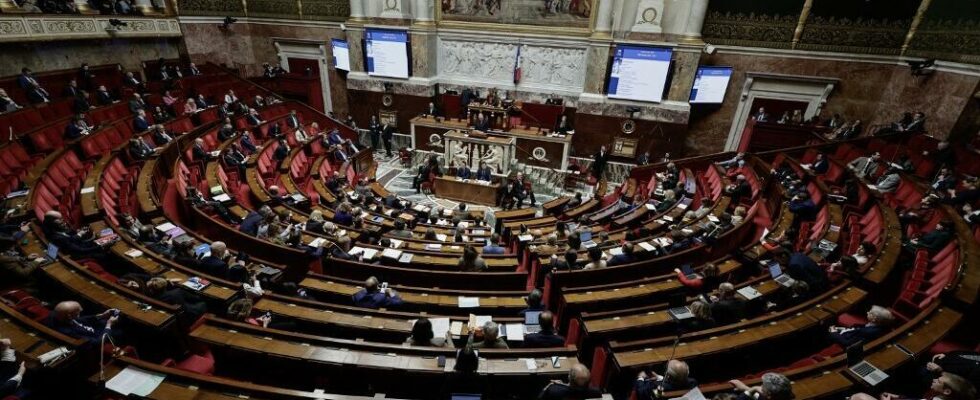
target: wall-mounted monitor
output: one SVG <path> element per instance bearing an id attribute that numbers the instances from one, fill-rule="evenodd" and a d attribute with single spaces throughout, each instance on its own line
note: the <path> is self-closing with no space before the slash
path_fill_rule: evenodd
<path id="1" fill-rule="evenodd" d="M 733 68 L 729 66 L 699 66 L 696 73 L 694 82 L 690 96 L 690 103 L 695 104 L 715 104 L 723 102 L 733 72 Z"/>
<path id="2" fill-rule="evenodd" d="M 335 68 L 339 70 L 350 71 L 349 46 L 347 41 L 338 39 L 331 39 L 332 47 L 332 52 L 335 63 Z"/>
<path id="3" fill-rule="evenodd" d="M 365 33 L 365 53 L 366 67 L 368 75 L 398 78 L 409 78 L 408 32 L 407 31 L 375 29 L 367 29 Z"/>
<path id="4" fill-rule="evenodd" d="M 611 98 L 653 102 L 658 102 L 662 101 L 669 73 L 672 54 L 672 49 L 668 48 L 620 44 L 616 46 L 609 77 L 607 95 Z"/>

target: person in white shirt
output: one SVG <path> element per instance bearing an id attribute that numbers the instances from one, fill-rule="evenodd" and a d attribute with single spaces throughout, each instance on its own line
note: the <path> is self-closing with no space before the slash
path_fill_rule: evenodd
<path id="1" fill-rule="evenodd" d="M 26 366 L 22 360 L 16 368 L 13 366 L 17 365 L 16 352 L 11 346 L 12 342 L 9 338 L 0 339 L 0 375 L 0 381 L 0 396 L 5 397 L 17 394 L 26 371 Z M 6 375 L 12 373 L 16 371 L 13 375 Z"/>
<path id="2" fill-rule="evenodd" d="M 224 102 L 229 105 L 230 105 L 238 100 L 233 90 L 229 90 L 225 96 L 224 97 Z"/>

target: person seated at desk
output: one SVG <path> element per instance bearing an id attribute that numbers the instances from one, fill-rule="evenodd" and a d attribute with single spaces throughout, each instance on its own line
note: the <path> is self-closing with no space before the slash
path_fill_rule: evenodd
<path id="1" fill-rule="evenodd" d="M 140 109 L 136 112 L 136 116 L 133 120 L 132 125 L 134 133 L 140 133 L 145 131 L 149 129 L 150 125 L 147 119 L 145 110 Z"/>
<path id="2" fill-rule="evenodd" d="M 573 131 L 574 129 L 568 119 L 567 115 L 562 115 L 559 122 L 556 125 L 553 131 L 563 135 L 568 134 L 569 131 Z"/>
<path id="3" fill-rule="evenodd" d="M 529 312 L 544 311 L 545 309 L 543 302 L 543 293 L 540 289 L 534 288 L 536 289 L 531 290 L 525 300 L 527 307 L 519 312 L 519 315 L 523 316 Z"/>
<path id="4" fill-rule="evenodd" d="M 466 164 L 456 168 L 456 176 L 461 179 L 469 179 L 472 175 L 470 168 Z"/>
<path id="5" fill-rule="evenodd" d="M 341 203 L 337 208 L 333 221 L 337 224 L 343 226 L 349 226 L 352 224 L 354 215 L 352 213 L 352 207 L 347 203 Z"/>
<path id="6" fill-rule="evenodd" d="M 491 181 L 493 173 L 491 169 L 485 162 L 481 161 L 475 175 L 475 180 L 486 181 Z"/>
<path id="7" fill-rule="evenodd" d="M 210 249 L 210 253 L 200 258 L 200 267 L 203 272 L 209 275 L 223 279 L 228 276 L 232 265 L 236 265 L 244 267 L 244 261 L 236 259 L 228 250 L 224 242 L 216 241 L 211 244 Z"/>
<path id="8" fill-rule="evenodd" d="M 248 153 L 246 154 L 252 154 L 256 152 L 258 148 L 247 131 L 243 131 L 240 139 L 239 143 L 242 149 Z"/>
<path id="9" fill-rule="evenodd" d="M 848 163 L 847 168 L 851 170 L 856 177 L 868 179 L 870 180 L 874 173 L 878 170 L 880 158 L 881 158 L 880 153 L 876 152 L 868 156 L 858 157 Z"/>
<path id="10" fill-rule="evenodd" d="M 200 162 L 205 163 L 209 161 L 211 156 L 209 152 L 205 148 L 205 141 L 201 138 L 195 138 L 194 141 L 194 145 L 192 149 L 192 156 L 194 162 Z"/>
<path id="11" fill-rule="evenodd" d="M 152 138 L 154 143 L 158 146 L 164 146 L 172 141 L 174 137 L 173 133 L 166 130 L 165 126 L 161 124 L 157 124 L 152 127 Z"/>
<path id="12" fill-rule="evenodd" d="M 773 372 L 768 372 L 761 377 L 761 386 L 750 387 L 739 380 L 735 379 L 728 382 L 736 389 L 741 392 L 735 400 L 791 400 L 795 398 L 792 389 L 792 382 L 785 376 L 781 374 Z"/>
<path id="13" fill-rule="evenodd" d="M 249 212 L 241 222 L 239 225 L 239 231 L 252 236 L 256 236 L 258 232 L 258 228 L 262 221 L 273 216 L 273 211 L 269 206 L 264 205 L 256 211 Z"/>
<path id="14" fill-rule="evenodd" d="M 540 328 L 539 332 L 527 334 L 524 338 L 524 348 L 564 347 L 566 338 L 556 333 L 554 325 L 554 315 L 549 311 L 543 311 L 538 317 L 538 321 Z"/>
<path id="15" fill-rule="evenodd" d="M 340 172 L 335 170 L 331 176 L 327 179 L 325 183 L 325 187 L 332 193 L 336 195 L 340 193 L 343 188 L 343 178 L 340 174 Z"/>
<path id="16" fill-rule="evenodd" d="M 730 283 L 726 282 L 719 285 L 717 297 L 713 296 L 712 302 L 710 306 L 712 317 L 718 324 L 723 325 L 737 322 L 742 319 L 744 313 L 745 301 L 735 296 L 736 292 L 734 286 Z"/>
<path id="17" fill-rule="evenodd" d="M 146 160 L 155 154 L 154 149 L 149 146 L 142 138 L 134 137 L 129 140 L 127 147 L 127 154 L 132 161 L 139 161 Z"/>
<path id="18" fill-rule="evenodd" d="M 600 398 L 602 395 L 599 390 L 589 387 L 591 376 L 589 369 L 583 364 L 577 363 L 570 368 L 568 375 L 568 384 L 555 381 L 550 382 L 543 390 L 539 396 L 539 400 L 580 400 Z"/>
<path id="19" fill-rule="evenodd" d="M 394 237 L 406 239 L 412 239 L 413 237 L 411 230 L 406 229 L 406 222 L 400 218 L 398 218 L 393 222 L 394 228 L 389 234 Z"/>
<path id="20" fill-rule="evenodd" d="M 731 184 L 725 189 L 725 193 L 729 195 L 731 199 L 730 204 L 734 206 L 740 204 L 743 199 L 749 199 L 752 195 L 752 187 L 747 181 L 745 175 L 739 174 L 736 178 L 735 182 Z"/>
<path id="21" fill-rule="evenodd" d="M 286 137 L 280 137 L 277 142 L 277 146 L 273 154 L 273 157 L 276 163 L 280 163 L 287 158 L 291 150 L 285 138 Z"/>
<path id="22" fill-rule="evenodd" d="M 358 307 L 370 308 L 374 309 L 383 308 L 388 308 L 402 304 L 404 302 L 393 289 L 386 287 L 381 289 L 379 281 L 376 277 L 372 276 L 366 279 L 364 288 L 352 295 L 353 304 Z"/>
<path id="23" fill-rule="evenodd" d="M 493 349 L 508 349 L 509 347 L 507 343 L 503 338 L 499 336 L 499 327 L 497 323 L 488 320 L 482 327 L 469 326 L 469 333 L 466 346 L 476 349 L 488 348 Z M 478 334 L 482 334 L 482 340 L 478 341 L 475 339 Z"/>
<path id="24" fill-rule="evenodd" d="M 850 346 L 859 343 L 867 343 L 876 339 L 887 333 L 895 319 L 891 311 L 886 308 L 876 305 L 872 305 L 866 315 L 867 323 L 858 326 L 850 327 L 831 326 L 828 330 L 831 341 L 846 349 Z"/>
<path id="25" fill-rule="evenodd" d="M 84 228 L 77 231 L 70 227 L 58 211 L 51 210 L 45 213 L 42 223 L 42 230 L 47 238 L 62 251 L 73 257 L 104 259 L 105 255 L 104 247 L 99 245 L 94 242 L 92 233 L 88 228 Z M 105 246 L 111 245 L 115 242 L 110 240 Z"/>
<path id="26" fill-rule="evenodd" d="M 945 220 L 940 220 L 935 226 L 933 230 L 917 238 L 914 238 L 905 243 L 903 247 L 913 251 L 920 249 L 925 249 L 932 253 L 939 251 L 947 245 L 953 237 L 952 226 L 952 222 Z"/>
<path id="27" fill-rule="evenodd" d="M 500 241 L 500 235 L 494 232 L 488 240 L 487 244 L 483 248 L 483 254 L 487 255 L 494 254 L 505 254 L 506 251 L 505 248 L 498 245 Z"/>
<path id="28" fill-rule="evenodd" d="M 18 365 L 16 351 L 13 349 L 11 340 L 7 337 L 0 340 L 0 398 L 7 398 L 11 396 L 18 399 L 28 397 L 30 393 L 28 390 L 21 387 L 26 371 L 26 364 L 22 360 Z"/>
<path id="29" fill-rule="evenodd" d="M 85 347 L 95 347 L 99 346 L 105 334 L 117 342 L 122 336 L 118 330 L 113 330 L 114 325 L 120 320 L 119 309 L 109 309 L 99 314 L 86 316 L 81 316 L 83 309 L 79 302 L 73 301 L 64 301 L 57 304 L 44 322 L 45 325 L 64 335 L 85 341 Z"/>
<path id="30" fill-rule="evenodd" d="M 236 144 L 232 143 L 223 155 L 223 160 L 226 165 L 230 167 L 236 167 L 240 177 L 245 176 L 247 163 L 247 156 L 241 152 L 240 147 Z"/>
<path id="31" fill-rule="evenodd" d="M 491 127 L 490 121 L 487 119 L 483 113 L 478 113 L 477 119 L 474 123 L 474 130 L 485 132 L 490 131 Z"/>
<path id="32" fill-rule="evenodd" d="M 427 318 L 421 317 L 413 323 L 412 333 L 405 343 L 411 346 L 455 348 L 451 334 L 448 330 L 440 337 L 436 337 L 431 321 Z"/>
<path id="33" fill-rule="evenodd" d="M 185 316 L 184 321 L 193 322 L 207 311 L 206 305 L 201 298 L 187 291 L 181 289 L 176 285 L 166 279 L 158 277 L 153 277 L 146 284 L 146 294 L 150 297 L 165 303 L 179 306 L 184 312 Z"/>
<path id="34" fill-rule="evenodd" d="M 463 253 L 457 264 L 458 270 L 465 272 L 479 272 L 487 270 L 487 265 L 485 261 L 472 245 L 465 245 Z"/>
<path id="35" fill-rule="evenodd" d="M 422 116 L 429 117 L 440 117 L 441 115 L 440 111 L 436 107 L 433 102 L 429 102 L 427 108 L 423 111 Z"/>
<path id="36" fill-rule="evenodd" d="M 964 378 L 970 383 L 975 386 L 980 386 L 980 353 L 970 350 L 955 350 L 945 353 L 935 354 L 927 364 L 924 369 L 924 373 L 928 376 L 934 379 L 946 374 L 952 374 Z"/>
<path id="37" fill-rule="evenodd" d="M 512 209 L 515 205 L 519 209 L 523 207 L 523 203 L 526 198 L 530 198 L 530 205 L 533 207 L 536 203 L 533 191 L 530 189 L 531 183 L 524 180 L 523 172 L 517 172 L 515 179 L 510 183 L 509 195 L 513 200 L 508 209 Z"/>
<path id="38" fill-rule="evenodd" d="M 613 266 L 627 264 L 635 262 L 636 260 L 634 256 L 634 244 L 627 242 L 621 246 L 621 254 L 617 254 L 607 261 L 607 266 Z"/>
<path id="39" fill-rule="evenodd" d="M 479 368 L 479 352 L 471 346 L 467 346 L 458 350 L 456 355 L 455 364 L 452 371 L 448 374 L 441 390 L 442 398 L 450 398 L 453 394 L 464 393 L 468 393 L 481 394 L 487 391 L 488 386 L 487 381 L 485 376 L 477 372 Z"/>
<path id="40" fill-rule="evenodd" d="M 664 377 L 652 371 L 648 375 L 645 371 L 641 371 L 638 375 L 634 387 L 638 400 L 652 400 L 655 398 L 660 398 L 662 393 L 674 391 L 686 391 L 694 388 L 698 386 L 698 382 L 689 376 L 690 372 L 689 366 L 685 362 L 671 358 L 667 363 Z"/>
<path id="41" fill-rule="evenodd" d="M 67 140 L 73 140 L 89 134 L 91 128 L 87 124 L 84 119 L 78 116 L 75 116 L 70 123 L 66 126 L 64 135 Z"/>

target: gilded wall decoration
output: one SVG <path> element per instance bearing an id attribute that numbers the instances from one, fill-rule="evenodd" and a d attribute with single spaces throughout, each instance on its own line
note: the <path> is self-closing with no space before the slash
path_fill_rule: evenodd
<path id="1" fill-rule="evenodd" d="M 701 33 L 707 43 L 760 47 L 790 48 L 793 34 L 798 22 L 799 15 L 772 15 L 749 13 L 747 14 L 709 10 Z"/>
<path id="2" fill-rule="evenodd" d="M 483 22 L 494 23 L 585 28 L 589 27 L 594 0 L 439 0 L 442 20 L 450 21 Z"/>
<path id="3" fill-rule="evenodd" d="M 25 34 L 26 30 L 23 21 L 19 20 L 14 20 L 12 21 L 0 21 L 0 36 L 6 35 L 10 35 Z"/>
<path id="4" fill-rule="evenodd" d="M 841 52 L 853 52 L 873 54 L 898 54 L 908 30 L 911 20 L 881 20 L 869 19 L 829 18 L 812 15 L 806 22 L 798 49 Z"/>
<path id="5" fill-rule="evenodd" d="M 297 18 L 299 14 L 298 5 L 296 0 L 266 0 L 256 1 L 254 0 L 247 3 L 247 14 L 251 17 L 268 17 L 291 18 Z"/>
<path id="6" fill-rule="evenodd" d="M 179 27 L 175 19 L 133 18 L 119 17 L 128 25 L 119 27 L 110 32 L 106 30 L 109 26 L 108 17 L 96 16 L 49 16 L 33 14 L 23 15 L 15 16 L 0 16 L 0 42 L 13 42 L 42 40 L 105 39 L 117 37 L 159 36 L 180 36 Z"/>
<path id="7" fill-rule="evenodd" d="M 919 27 L 910 45 L 909 55 L 938 58 L 961 62 L 980 63 L 980 20 L 926 20 Z"/>
<path id="8" fill-rule="evenodd" d="M 181 15 L 198 16 L 244 16 L 245 12 L 241 1 L 233 0 L 180 0 L 179 7 Z"/>
<path id="9" fill-rule="evenodd" d="M 304 19 L 329 20 L 344 21 L 350 14 L 350 5 L 349 0 L 302 0 Z"/>

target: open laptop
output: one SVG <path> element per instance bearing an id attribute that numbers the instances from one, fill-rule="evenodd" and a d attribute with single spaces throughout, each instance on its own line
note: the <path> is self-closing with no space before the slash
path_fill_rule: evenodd
<path id="1" fill-rule="evenodd" d="M 695 279 L 698 277 L 697 276 L 693 270 L 693 269 L 691 264 L 684 264 L 680 269 L 687 279 Z"/>
<path id="2" fill-rule="evenodd" d="M 200 244 L 194 248 L 195 254 L 198 258 L 208 257 L 211 253 L 211 248 L 209 244 L 207 243 L 203 243 L 201 244 Z"/>
<path id="3" fill-rule="evenodd" d="M 48 243 L 45 253 L 47 258 L 47 262 L 52 262 L 56 261 L 59 250 L 58 246 L 52 243 Z"/>
<path id="4" fill-rule="evenodd" d="M 851 372 L 859 377 L 872 386 L 878 385 L 890 376 L 872 364 L 863 360 L 864 352 L 863 350 L 864 342 L 859 342 L 848 347 L 846 350 L 848 368 Z"/>
<path id="5" fill-rule="evenodd" d="M 581 241 L 583 246 L 588 249 L 589 248 L 596 247 L 597 245 L 592 239 L 592 232 L 590 231 L 585 231 L 580 234 Z"/>
<path id="6" fill-rule="evenodd" d="M 770 274 L 774 280 L 782 286 L 787 287 L 791 286 L 795 281 L 790 277 L 786 274 L 783 273 L 779 264 L 775 262 L 771 262 L 768 266 Z"/>
<path id="7" fill-rule="evenodd" d="M 539 317 L 542 312 L 540 311 L 529 311 L 525 313 L 525 319 L 524 324 L 526 333 L 536 333 L 540 331 Z"/>
<path id="8" fill-rule="evenodd" d="M 679 307 L 673 307 L 668 309 L 668 313 L 676 320 L 682 320 L 687 319 L 695 317 L 694 316 L 689 307 L 685 306 Z"/>
<path id="9" fill-rule="evenodd" d="M 482 396 L 479 394 L 468 394 L 458 393 L 455 393 L 451 394 L 451 400 L 481 400 Z"/>

